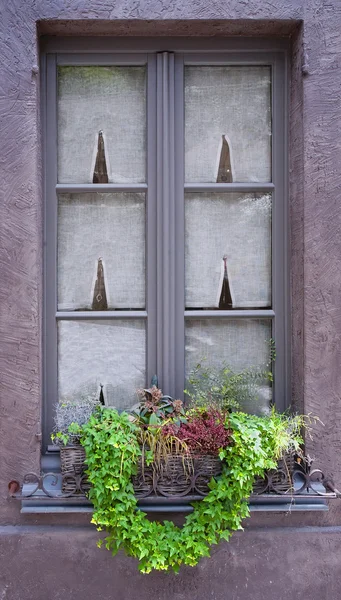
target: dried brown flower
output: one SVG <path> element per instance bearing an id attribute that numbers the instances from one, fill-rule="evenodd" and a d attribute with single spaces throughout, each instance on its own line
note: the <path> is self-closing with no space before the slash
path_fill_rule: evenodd
<path id="1" fill-rule="evenodd" d="M 183 402 L 179 399 L 177 399 L 173 401 L 172 404 L 174 408 L 174 410 L 176 414 L 180 414 L 182 410 L 183 406 Z"/>

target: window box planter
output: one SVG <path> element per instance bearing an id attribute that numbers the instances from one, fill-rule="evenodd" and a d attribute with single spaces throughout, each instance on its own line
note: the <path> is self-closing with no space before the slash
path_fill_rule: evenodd
<path id="1" fill-rule="evenodd" d="M 209 492 L 208 485 L 212 477 L 219 477 L 222 471 L 222 464 L 219 458 L 210 455 L 198 456 L 191 455 L 187 456 L 174 454 L 168 455 L 167 460 L 163 461 L 160 466 L 144 464 L 139 460 L 137 473 L 133 479 L 135 494 L 138 499 L 142 499 L 152 496 L 161 496 L 165 498 L 178 498 L 195 495 L 205 497 Z M 85 452 L 83 447 L 78 443 L 60 448 L 62 484 L 62 490 L 64 494 L 74 493 L 75 487 L 75 475 L 82 478 L 80 493 L 90 490 L 90 484 L 86 474 Z M 259 495 L 268 490 L 270 478 L 272 487 L 279 493 L 287 494 L 293 488 L 293 473 L 299 466 L 293 453 L 287 453 L 278 463 L 278 468 L 274 471 L 270 472 L 263 478 L 256 477 L 254 487 L 254 494 Z"/>

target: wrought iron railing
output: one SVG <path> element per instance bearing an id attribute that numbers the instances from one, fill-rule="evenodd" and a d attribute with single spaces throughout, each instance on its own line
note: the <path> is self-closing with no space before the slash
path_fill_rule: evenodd
<path id="1" fill-rule="evenodd" d="M 249 501 L 258 505 L 274 501 L 278 504 L 280 502 L 293 503 L 297 500 L 311 502 L 318 499 L 332 499 L 341 497 L 341 493 L 336 488 L 331 478 L 325 476 L 321 469 L 311 469 L 311 463 L 295 461 L 293 468 L 289 469 L 282 463 L 278 469 L 266 473 L 264 479 L 257 479 Z M 56 501 L 61 501 L 63 505 L 72 504 L 92 506 L 87 497 L 90 486 L 86 474 L 69 473 L 65 474 L 51 472 L 42 474 L 30 473 L 25 475 L 21 484 L 14 480 L 9 483 L 9 496 L 22 501 L 34 501 L 35 505 L 46 504 Z M 145 485 L 141 494 L 135 489 L 139 507 L 154 506 L 169 506 L 170 510 L 172 505 L 182 506 L 189 505 L 192 501 L 200 500 L 207 494 L 207 490 L 204 473 L 197 472 L 189 474 L 185 493 L 176 495 L 161 485 L 159 475 L 155 473 L 152 479 L 148 483 L 147 492 Z"/>

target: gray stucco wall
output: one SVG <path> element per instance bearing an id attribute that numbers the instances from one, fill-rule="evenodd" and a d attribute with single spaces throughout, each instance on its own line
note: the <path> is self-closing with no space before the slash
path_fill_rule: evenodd
<path id="1" fill-rule="evenodd" d="M 220 0 L 174 0 L 118 1 L 114 4 L 98 0 L 13 0 L 0 3 L 0 110 L 1 128 L 0 171 L 1 274 L 0 281 L 0 434 L 0 599 L 7 600 L 77 598 L 100 596 L 111 598 L 157 597 L 161 600 L 188 598 L 238 599 L 338 598 L 341 583 L 340 552 L 341 505 L 334 501 L 328 514 L 256 515 L 247 523 L 247 531 L 215 549 L 211 560 L 205 560 L 194 570 L 185 570 L 177 577 L 160 575 L 138 576 L 135 562 L 122 556 L 113 559 L 95 546 L 96 535 L 85 517 L 20 517 L 18 505 L 6 499 L 7 483 L 29 471 L 39 471 L 42 392 L 42 201 L 40 119 L 39 109 L 38 34 L 71 35 L 202 35 L 289 36 L 292 41 L 292 76 L 290 118 L 290 208 L 291 244 L 293 401 L 307 413 L 319 415 L 325 425 L 308 444 L 308 452 L 341 485 L 341 343 L 341 211 L 339 205 L 341 151 L 340 136 L 341 102 L 341 5 L 339 0 L 232 0 L 227 3 Z"/>

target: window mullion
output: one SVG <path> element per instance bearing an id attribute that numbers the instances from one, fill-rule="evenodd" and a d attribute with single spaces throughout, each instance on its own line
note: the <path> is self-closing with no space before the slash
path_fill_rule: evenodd
<path id="1" fill-rule="evenodd" d="M 174 170 L 174 163 L 170 151 L 171 139 L 172 135 L 169 110 L 172 103 L 170 84 L 170 75 L 174 62 L 174 57 L 167 52 L 157 54 L 157 129 L 156 149 L 157 159 L 157 273 L 156 277 L 157 297 L 157 372 L 160 383 L 166 393 L 173 394 L 174 372 L 172 352 L 172 339 L 171 335 L 172 323 L 172 297 L 173 288 L 170 281 L 170 275 L 173 271 L 172 266 L 173 258 L 171 241 L 170 237 L 172 212 L 174 200 L 170 183 Z"/>
<path id="2" fill-rule="evenodd" d="M 275 312 L 270 309 L 251 309 L 253 310 L 245 309 L 239 310 L 235 309 L 233 310 L 186 310 L 184 314 L 186 319 L 189 318 L 208 318 L 219 319 L 226 318 L 231 319 L 254 318 L 258 319 L 269 318 L 273 319 L 275 316 Z"/>
<path id="3" fill-rule="evenodd" d="M 253 193 L 266 192 L 272 192 L 274 189 L 274 183 L 259 183 L 251 182 L 249 183 L 185 183 L 184 187 L 186 193 L 206 192 L 219 193 L 232 193 L 249 192 Z"/>
<path id="4" fill-rule="evenodd" d="M 178 240 L 176 222 L 175 151 L 175 59 L 174 54 L 165 52 L 157 54 L 157 133 L 156 142 L 157 164 L 157 227 L 156 231 L 157 243 L 157 272 L 156 276 L 157 298 L 157 371 L 162 389 L 171 395 L 176 395 L 177 389 L 176 355 L 178 350 L 176 342 L 178 333 L 177 322 L 177 295 L 176 276 L 177 262 L 175 250 Z"/>
<path id="5" fill-rule="evenodd" d="M 147 321 L 147 346 L 146 350 L 147 362 L 146 368 L 147 378 L 146 384 L 149 385 L 151 379 L 158 369 L 157 362 L 157 291 L 156 287 L 157 269 L 157 240 L 155 232 L 157 231 L 157 189 L 156 185 L 157 163 L 156 141 L 157 115 L 156 65 L 156 58 L 154 53 L 148 55 L 147 98 L 147 176 L 148 188 L 146 200 L 146 299 Z"/>
<path id="6" fill-rule="evenodd" d="M 56 184 L 56 191 L 60 193 L 116 193 L 121 192 L 146 193 L 148 185 L 144 183 L 128 184 L 96 184 L 78 184 L 65 183 L 61 184 Z"/>
<path id="7" fill-rule="evenodd" d="M 174 239 L 175 273 L 176 282 L 174 287 L 175 295 L 174 301 L 175 307 L 175 346 L 174 350 L 175 356 L 175 390 L 174 395 L 178 398 L 183 399 L 184 395 L 185 373 L 185 323 L 184 319 L 185 297 L 185 221 L 184 198 L 184 182 L 185 178 L 184 171 L 185 167 L 184 160 L 184 59 L 183 54 L 178 53 L 175 57 L 175 143 L 174 147 L 175 157 L 175 224 Z"/>
<path id="8" fill-rule="evenodd" d="M 54 317 L 58 320 L 70 320 L 74 321 L 85 320 L 91 321 L 101 319 L 120 319 L 147 319 L 147 312 L 142 310 L 116 310 L 114 311 L 108 310 L 106 311 L 79 311 L 75 312 L 71 311 L 57 311 Z"/>

